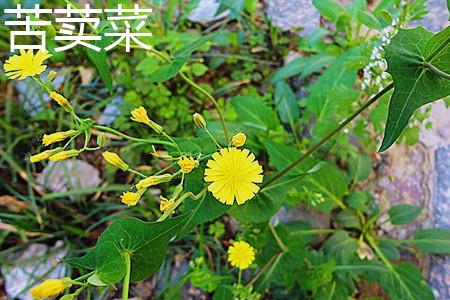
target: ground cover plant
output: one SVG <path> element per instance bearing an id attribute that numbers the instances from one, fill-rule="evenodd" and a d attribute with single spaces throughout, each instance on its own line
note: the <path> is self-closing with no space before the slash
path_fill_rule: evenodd
<path id="1" fill-rule="evenodd" d="M 382 235 L 381 225 L 388 222 L 395 226 L 410 224 L 422 213 L 422 208 L 407 204 L 381 206 L 370 187 L 379 152 L 387 151 L 397 143 L 414 144 L 417 140 L 419 124 L 426 122 L 426 104 L 444 100 L 450 94 L 450 27 L 435 34 L 421 27 L 408 28 L 408 23 L 428 13 L 423 1 L 351 1 L 346 7 L 332 0 L 311 1 L 321 15 L 322 26 L 307 36 L 278 31 L 265 16 L 262 1 L 222 1 L 218 12 L 229 11 L 225 18 L 207 25 L 191 23 L 187 17 L 199 1 L 171 1 L 149 4 L 155 12 L 151 17 L 151 49 L 93 53 L 80 47 L 63 54 L 53 51 L 59 44 L 49 44 L 49 52 L 28 50 L 5 54 L 3 60 L 0 162 L 3 180 L 0 200 L 2 272 L 4 277 L 15 254 L 38 242 L 52 245 L 61 240 L 66 253 L 57 264 L 66 266 L 64 277 L 52 278 L 42 275 L 21 291 L 39 299 L 128 299 L 135 296 L 155 299 L 435 299 L 418 266 L 405 257 L 412 256 L 420 260 L 424 253 L 450 254 L 450 230 L 442 228 L 417 229 L 411 237 L 401 240 Z M 58 191 L 43 190 L 35 175 L 47 167 L 82 159 L 101 171 L 106 183 L 93 188 L 77 188 Z M 39 112 L 30 116 L 16 96 L 12 85 L 26 80 L 51 100 L 41 102 Z M 328 227 L 316 227 L 303 218 L 280 223 L 280 211 L 298 208 L 315 216 L 330 215 Z M 114 119 L 107 124 L 100 122 L 100 114 L 118 95 L 122 98 Z M 65 1 L 48 1 L 48 7 L 65 6 Z M 60 86 L 54 84 L 60 75 L 68 74 Z M 298 55 L 284 64 L 284 58 L 291 52 Z M 112 7 L 121 1 L 107 1 Z"/>

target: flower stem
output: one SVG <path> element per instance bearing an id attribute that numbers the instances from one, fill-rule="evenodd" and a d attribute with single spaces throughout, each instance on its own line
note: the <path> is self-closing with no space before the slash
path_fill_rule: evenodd
<path id="1" fill-rule="evenodd" d="M 335 135 L 364 111 L 395 86 L 392 82 L 368 101 L 354 113 L 342 122 L 341 122 L 339 126 L 329 133 L 318 142 L 312 146 L 309 150 L 272 178 L 261 186 L 261 190 L 278 180 L 289 172 L 313 153 Z"/>
<path id="2" fill-rule="evenodd" d="M 98 125 L 94 125 L 93 128 L 95 128 L 99 130 L 109 132 L 124 138 L 132 141 L 145 143 L 154 144 L 158 144 L 170 146 L 174 146 L 175 145 L 171 142 L 163 141 L 155 139 L 143 139 L 130 136 L 111 128 L 104 126 Z"/>
<path id="3" fill-rule="evenodd" d="M 131 261 L 130 254 L 126 252 L 125 251 L 124 256 L 126 269 L 126 273 L 124 278 L 123 285 L 122 300 L 128 300 L 129 289 L 131 270 Z"/>
<path id="4" fill-rule="evenodd" d="M 424 63 L 424 66 L 434 73 L 435 74 L 439 76 L 447 79 L 450 80 L 450 74 L 447 73 L 439 69 L 430 63 Z"/>

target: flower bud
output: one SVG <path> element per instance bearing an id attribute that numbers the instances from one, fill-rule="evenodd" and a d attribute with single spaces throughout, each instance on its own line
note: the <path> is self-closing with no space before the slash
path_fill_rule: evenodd
<path id="1" fill-rule="evenodd" d="M 163 131 L 163 127 L 150 119 L 147 114 L 147 112 L 144 107 L 140 106 L 139 108 L 134 109 L 131 113 L 132 117 L 131 118 L 133 121 L 145 124 L 152 128 L 156 133 L 161 134 Z"/>
<path id="2" fill-rule="evenodd" d="M 189 173 L 195 168 L 198 166 L 198 161 L 195 160 L 191 157 L 183 157 L 179 159 L 178 164 L 181 169 L 181 172 L 185 174 Z"/>
<path id="3" fill-rule="evenodd" d="M 161 175 L 157 175 L 148 177 L 139 181 L 136 185 L 136 189 L 139 190 L 160 184 L 161 183 L 169 182 L 172 180 L 173 176 L 174 175 L 168 174 L 165 174 Z"/>
<path id="4" fill-rule="evenodd" d="M 54 297 L 62 293 L 67 288 L 71 286 L 70 279 L 71 278 L 63 278 L 61 279 L 48 279 L 39 285 L 31 289 L 31 293 L 34 298 L 37 299 L 43 299 L 47 298 Z"/>
<path id="5" fill-rule="evenodd" d="M 101 148 L 105 146 L 106 141 L 106 137 L 105 133 L 100 133 L 97 137 L 97 141 L 96 141 L 98 146 Z"/>
<path id="6" fill-rule="evenodd" d="M 136 191 L 138 192 L 124 192 L 121 196 L 121 202 L 129 206 L 135 206 L 140 199 L 142 195 L 146 190 L 144 189 L 140 190 Z"/>
<path id="7" fill-rule="evenodd" d="M 64 150 L 64 148 L 60 147 L 53 149 L 44 151 L 40 153 L 30 156 L 30 162 L 34 163 L 47 159 L 51 156 L 55 154 Z"/>
<path id="8" fill-rule="evenodd" d="M 240 147 L 244 145 L 245 145 L 246 141 L 246 135 L 244 133 L 240 132 L 238 133 L 232 137 L 231 144 L 231 146 L 236 147 Z"/>
<path id="9" fill-rule="evenodd" d="M 162 213 L 166 213 L 174 204 L 174 200 L 172 199 L 169 200 L 161 196 L 160 197 L 160 206 L 159 208 Z M 174 211 L 172 211 L 172 214 L 176 212 Z"/>
<path id="10" fill-rule="evenodd" d="M 47 81 L 49 82 L 53 82 L 56 78 L 58 75 L 58 73 L 54 71 L 50 71 L 48 75 L 47 76 Z"/>
<path id="11" fill-rule="evenodd" d="M 129 166 L 121 159 L 119 155 L 113 152 L 106 151 L 102 153 L 103 158 L 110 164 L 119 168 L 124 171 L 127 171 L 129 168 Z"/>
<path id="12" fill-rule="evenodd" d="M 43 139 L 43 145 L 46 146 L 47 146 L 54 143 L 62 141 L 70 137 L 76 136 L 75 135 L 79 132 L 75 130 L 67 130 L 69 131 L 57 132 L 52 134 L 46 135 L 48 134 L 44 134 Z"/>
<path id="13" fill-rule="evenodd" d="M 71 104 L 69 102 L 65 97 L 58 93 L 54 91 L 50 93 L 50 98 L 57 102 L 61 107 L 63 107 L 66 112 L 71 112 L 72 110 Z"/>
<path id="14" fill-rule="evenodd" d="M 80 150 L 72 149 L 73 150 L 62 151 L 55 154 L 49 157 L 49 160 L 53 162 L 69 159 L 68 158 L 76 157 L 81 151 Z"/>
<path id="15" fill-rule="evenodd" d="M 206 121 L 203 117 L 203 116 L 198 113 L 194 113 L 193 116 L 193 121 L 196 126 L 201 129 L 207 128 L 206 127 Z"/>

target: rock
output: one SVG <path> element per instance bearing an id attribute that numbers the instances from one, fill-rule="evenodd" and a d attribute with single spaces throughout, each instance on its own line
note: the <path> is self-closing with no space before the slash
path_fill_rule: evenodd
<path id="1" fill-rule="evenodd" d="M 220 6 L 220 2 L 215 0 L 201 0 L 198 4 L 196 8 L 192 10 L 188 17 L 189 21 L 200 23 L 205 25 L 210 22 L 222 19 L 229 15 L 229 9 L 223 12 L 216 16 L 218 10 Z"/>
<path id="2" fill-rule="evenodd" d="M 449 18 L 449 11 L 447 8 L 446 1 L 442 0 L 430 0 L 425 2 L 430 12 L 424 16 L 422 20 L 419 20 L 411 22 L 411 27 L 422 26 L 429 30 L 433 32 L 437 32 L 441 30 L 450 25 Z"/>
<path id="3" fill-rule="evenodd" d="M 92 188 L 99 186 L 101 182 L 99 171 L 87 162 L 80 160 L 65 160 L 67 161 L 54 162 L 50 162 L 37 177 L 37 183 L 53 192 L 60 192 L 77 189 Z"/>
<path id="4" fill-rule="evenodd" d="M 296 31 L 300 28 L 299 34 L 303 36 L 307 36 L 320 26 L 320 15 L 313 5 L 311 0 L 266 0 L 267 10 L 266 12 L 269 18 L 273 23 L 276 26 L 285 31 L 288 30 Z"/>
<path id="5" fill-rule="evenodd" d="M 30 300 L 34 300 L 29 291 L 33 287 L 39 284 L 44 280 L 50 278 L 58 278 L 65 277 L 67 269 L 65 263 L 60 263 L 60 259 L 66 255 L 67 250 L 63 248 L 63 241 L 57 241 L 53 247 L 49 249 L 45 244 L 31 244 L 28 248 L 21 252 L 9 256 L 6 261 L 13 262 L 11 266 L 2 266 L 1 270 L 4 276 L 6 293 L 9 299 Z"/>

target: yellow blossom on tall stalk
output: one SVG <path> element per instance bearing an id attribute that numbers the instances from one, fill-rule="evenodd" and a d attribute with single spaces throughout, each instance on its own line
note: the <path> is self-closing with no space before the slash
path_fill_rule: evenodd
<path id="1" fill-rule="evenodd" d="M 160 134 L 163 132 L 163 127 L 150 119 L 148 116 L 147 112 L 144 107 L 140 106 L 132 111 L 131 114 L 132 115 L 131 120 L 148 125 L 150 127 L 156 132 Z"/>
<path id="2" fill-rule="evenodd" d="M 228 256 L 228 260 L 232 266 L 238 268 L 242 270 L 247 269 L 253 262 L 255 258 L 255 251 L 253 247 L 243 240 L 238 242 L 234 242 L 229 248 L 227 252 Z"/>
<path id="3" fill-rule="evenodd" d="M 180 168 L 182 173 L 186 174 L 191 172 L 192 170 L 198 166 L 198 161 L 195 160 L 191 157 L 181 157 L 178 162 L 178 164 Z"/>
<path id="4" fill-rule="evenodd" d="M 135 206 L 140 199 L 145 190 L 141 190 L 137 192 L 124 192 L 121 196 L 121 202 L 129 206 Z"/>
<path id="5" fill-rule="evenodd" d="M 164 174 L 162 175 L 157 175 L 148 177 L 139 181 L 136 185 L 136 189 L 140 190 L 141 189 L 148 188 L 148 187 L 157 185 L 161 183 L 169 182 L 172 180 L 173 176 L 173 175 L 168 174 Z"/>
<path id="6" fill-rule="evenodd" d="M 127 171 L 129 168 L 128 164 L 127 164 L 121 159 L 119 155 L 113 152 L 106 151 L 102 153 L 103 158 L 110 164 L 119 168 L 124 171 Z"/>
<path id="7" fill-rule="evenodd" d="M 75 157 L 82 151 L 73 149 L 74 150 L 68 150 L 59 152 L 49 157 L 49 160 L 53 162 L 64 160 L 74 157 Z"/>
<path id="8" fill-rule="evenodd" d="M 231 146 L 236 147 L 241 147 L 245 145 L 246 141 L 246 135 L 244 133 L 240 132 L 238 133 L 232 137 L 231 144 Z"/>
<path id="9" fill-rule="evenodd" d="M 262 183 L 263 179 L 263 170 L 260 164 L 255 160 L 255 156 L 247 149 L 239 149 L 232 147 L 222 149 L 212 155 L 212 159 L 208 160 L 204 180 L 211 183 L 207 188 L 213 195 L 219 201 L 228 205 L 233 205 L 235 200 L 240 205 L 251 199 L 260 190 L 256 183 Z"/>
<path id="10" fill-rule="evenodd" d="M 49 96 L 52 99 L 56 102 L 68 112 L 70 112 L 72 109 L 71 105 L 67 99 L 65 97 L 58 93 L 54 91 L 52 91 Z"/>
<path id="11" fill-rule="evenodd" d="M 162 213 L 166 213 L 174 204 L 174 200 L 172 199 L 169 200 L 161 196 L 160 197 L 160 206 L 159 208 Z M 175 211 L 174 211 L 171 213 L 175 213 Z"/>
<path id="12" fill-rule="evenodd" d="M 40 153 L 30 156 L 30 162 L 35 163 L 44 160 L 48 159 L 51 156 L 55 154 L 64 150 L 64 148 L 60 147 L 53 149 L 44 151 Z"/>
<path id="13" fill-rule="evenodd" d="M 42 65 L 44 61 L 52 56 L 46 51 L 39 50 L 35 55 L 32 50 L 26 51 L 21 49 L 19 55 L 15 55 L 11 57 L 5 62 L 4 67 L 5 74 L 8 78 L 22 80 L 28 78 L 26 77 L 35 76 L 41 74 L 46 69 L 46 65 Z"/>
<path id="14" fill-rule="evenodd" d="M 62 293 L 65 289 L 71 287 L 70 278 L 63 278 L 61 279 L 48 279 L 39 285 L 31 289 L 31 295 L 36 299 L 44 299 L 57 296 L 58 295 Z"/>
<path id="15" fill-rule="evenodd" d="M 44 146 L 47 146 L 54 143 L 62 141 L 77 134 L 77 131 L 75 130 L 67 130 L 69 131 L 58 132 L 47 135 L 48 134 L 44 134 L 42 143 L 43 143 Z"/>

